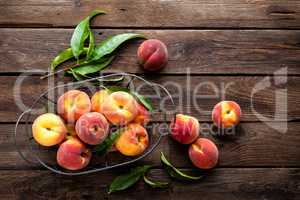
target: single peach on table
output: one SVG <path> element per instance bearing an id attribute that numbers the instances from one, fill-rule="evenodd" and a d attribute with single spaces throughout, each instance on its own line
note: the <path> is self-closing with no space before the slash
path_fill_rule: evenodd
<path id="1" fill-rule="evenodd" d="M 90 112 L 91 108 L 91 102 L 89 96 L 84 92 L 77 90 L 70 90 L 59 97 L 57 104 L 57 110 L 58 114 L 62 116 L 63 119 L 69 123 L 73 123 L 82 115 L 88 112 Z"/>
<path id="2" fill-rule="evenodd" d="M 104 139 L 108 136 L 109 124 L 105 117 L 100 113 L 96 112 L 91 112 L 83 115 L 77 120 L 75 128 L 78 136 L 82 141 L 88 144 L 92 145 L 96 145 L 102 143 Z"/>
<path id="3" fill-rule="evenodd" d="M 64 139 L 67 133 L 67 129 L 63 121 L 59 116 L 52 113 L 45 113 L 36 118 L 32 126 L 32 133 L 34 138 L 36 142 L 43 146 L 52 146 L 61 143 Z"/>
<path id="4" fill-rule="evenodd" d="M 150 120 L 150 114 L 148 110 L 142 105 L 141 104 L 137 104 L 137 114 L 133 121 L 135 123 L 137 123 L 143 125 L 147 125 Z"/>
<path id="5" fill-rule="evenodd" d="M 177 114 L 174 122 L 172 122 L 170 126 L 171 130 L 171 137 L 178 142 L 182 144 L 189 144 L 193 142 L 197 139 L 199 135 L 200 127 L 199 123 L 197 119 L 191 116 L 181 114 Z"/>
<path id="6" fill-rule="evenodd" d="M 57 152 L 57 163 L 62 167 L 69 170 L 78 170 L 83 168 L 87 166 L 89 163 L 92 155 L 91 152 L 79 139 L 75 138 L 71 138 L 62 143 L 59 148 Z"/>
<path id="7" fill-rule="evenodd" d="M 197 167 L 201 169 L 210 169 L 216 166 L 216 165 L 218 161 L 219 154 L 218 150 L 216 146 L 211 140 L 204 138 L 198 138 L 194 143 L 190 145 L 189 150 L 189 157 L 192 163 Z"/>
<path id="8" fill-rule="evenodd" d="M 127 156 L 136 156 L 142 154 L 148 146 L 149 142 L 149 139 L 148 134 L 145 128 L 139 124 L 133 123 L 125 127 L 117 140 L 115 144 L 116 149 L 124 155 Z"/>
<path id="9" fill-rule="evenodd" d="M 212 113 L 212 119 L 215 125 L 219 127 L 220 128 L 224 128 L 224 129 L 232 127 L 238 124 L 240 120 L 241 114 L 241 109 L 239 105 L 236 102 L 232 101 L 222 101 L 220 102 L 214 106 Z"/>
<path id="10" fill-rule="evenodd" d="M 107 90 L 103 89 L 99 91 L 94 94 L 91 99 L 92 109 L 92 111 L 101 113 L 101 109 L 103 102 L 107 97 L 108 99 L 109 94 Z"/>
<path id="11" fill-rule="evenodd" d="M 159 40 L 155 39 L 150 39 L 145 41 L 139 46 L 137 54 L 138 60 L 141 66 L 146 70 L 151 71 L 155 71 L 159 70 L 165 66 L 168 60 L 168 53 L 167 48 L 165 44 Z"/>
<path id="12" fill-rule="evenodd" d="M 121 91 L 117 91 L 112 93 L 103 101 L 102 108 L 101 107 L 102 112 L 105 116 L 112 124 L 117 125 L 124 125 L 130 122 L 136 117 L 137 113 L 137 103 L 133 96 L 126 92 Z"/>

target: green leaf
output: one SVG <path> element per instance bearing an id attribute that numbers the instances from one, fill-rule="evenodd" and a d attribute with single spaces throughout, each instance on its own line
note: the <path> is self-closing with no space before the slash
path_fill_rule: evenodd
<path id="1" fill-rule="evenodd" d="M 72 36 L 70 45 L 72 49 L 73 54 L 76 59 L 79 59 L 80 54 L 81 54 L 84 47 L 84 43 L 88 36 L 89 18 L 90 17 L 87 17 L 77 25 L 74 31 Z"/>
<path id="2" fill-rule="evenodd" d="M 130 173 L 116 177 L 111 184 L 109 188 L 109 194 L 113 192 L 124 190 L 130 187 L 136 183 L 141 177 L 142 175 L 148 171 L 151 167 L 152 166 L 146 165 L 142 166 L 140 166 L 135 168 L 130 171 Z"/>
<path id="3" fill-rule="evenodd" d="M 155 182 L 148 179 L 145 174 L 144 174 L 143 178 L 145 183 L 153 188 L 165 188 L 169 186 L 169 183 L 167 182 Z"/>
<path id="4" fill-rule="evenodd" d="M 69 70 L 71 71 L 69 71 L 77 81 L 81 81 L 87 78 L 85 78 L 85 77 L 77 73 L 72 69 Z"/>
<path id="5" fill-rule="evenodd" d="M 88 27 L 89 37 L 89 45 L 87 53 L 87 59 L 89 60 L 91 57 L 93 53 L 95 44 L 93 33 L 91 29 L 89 28 Z"/>
<path id="6" fill-rule="evenodd" d="M 184 173 L 179 170 L 172 165 L 166 158 L 162 152 L 161 153 L 161 161 L 167 171 L 170 176 L 176 179 L 183 180 L 193 181 L 198 180 L 204 177 L 202 176 L 191 176 Z"/>
<path id="7" fill-rule="evenodd" d="M 109 95 L 110 94 L 114 92 L 121 91 L 125 92 L 130 93 L 130 90 L 128 88 L 117 86 L 109 86 L 111 87 L 107 87 Z"/>
<path id="8" fill-rule="evenodd" d="M 101 156 L 106 154 L 111 148 L 115 142 L 119 137 L 121 132 L 121 130 L 118 130 L 110 134 L 110 136 L 105 139 L 102 143 L 96 146 L 93 150 L 96 154 L 101 155 Z"/>
<path id="9" fill-rule="evenodd" d="M 111 36 L 106 39 L 96 46 L 94 51 L 92 60 L 97 60 L 101 58 L 106 55 L 110 54 L 116 49 L 123 43 L 131 39 L 138 38 L 144 38 L 146 37 L 140 34 L 130 33 L 123 33 L 125 34 L 114 35 L 116 36 Z"/>
<path id="10" fill-rule="evenodd" d="M 74 58 L 74 56 L 72 52 L 72 50 L 73 49 L 69 48 L 61 52 L 52 60 L 51 65 L 51 70 L 53 71 L 61 64 L 73 58 Z M 82 54 L 86 54 L 88 50 L 87 48 L 84 48 Z"/>
<path id="11" fill-rule="evenodd" d="M 145 106 L 143 107 L 146 107 L 149 112 L 153 112 L 154 109 L 153 108 L 149 100 L 150 99 L 147 99 L 143 96 L 135 92 L 131 93 L 133 94 L 134 97 L 135 95 L 136 100 L 137 98 L 139 102 Z"/>
<path id="12" fill-rule="evenodd" d="M 73 72 L 74 71 L 78 74 L 84 75 L 98 72 L 102 70 L 110 64 L 114 58 L 114 56 L 109 56 L 111 57 L 106 57 L 101 59 L 101 60 L 93 62 L 86 64 L 84 64 L 80 66 L 73 68 Z"/>
<path id="13" fill-rule="evenodd" d="M 84 47 L 84 43 L 87 38 L 88 38 L 90 34 L 89 27 L 90 24 L 89 23 L 91 19 L 95 16 L 99 14 L 105 14 L 105 12 L 100 10 L 96 10 L 98 11 L 92 11 L 92 13 L 78 24 L 75 29 L 72 36 L 70 44 L 73 54 L 76 59 L 79 59 L 79 57 L 82 52 Z"/>

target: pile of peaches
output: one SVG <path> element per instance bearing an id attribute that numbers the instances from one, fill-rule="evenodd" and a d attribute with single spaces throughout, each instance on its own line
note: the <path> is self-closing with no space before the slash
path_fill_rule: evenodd
<path id="1" fill-rule="evenodd" d="M 219 156 L 219 152 L 217 147 L 214 142 L 209 139 L 200 137 L 200 125 L 197 119 L 191 116 L 181 114 L 177 114 L 175 120 L 171 124 L 171 137 L 176 141 L 182 144 L 186 145 L 190 145 L 188 152 L 189 157 L 193 165 L 201 169 L 209 169 L 214 168 L 217 164 Z M 239 123 L 241 115 L 241 108 L 236 102 L 232 101 L 222 101 L 214 106 L 212 113 L 212 120 L 215 126 L 217 126 L 220 130 L 224 130 L 235 127 Z"/>
<path id="2" fill-rule="evenodd" d="M 32 126 L 32 133 L 35 140 L 38 144 L 48 147 L 53 146 L 58 147 L 56 158 L 59 165 L 64 168 L 70 170 L 79 170 L 87 166 L 91 159 L 93 146 L 100 145 L 110 134 L 110 128 L 114 126 L 121 127 L 119 136 L 114 144 L 114 148 L 122 154 L 126 156 L 136 156 L 142 154 L 148 146 L 149 142 L 148 133 L 144 127 L 150 120 L 150 112 L 129 93 L 121 91 L 111 92 L 104 89 L 97 92 L 90 98 L 85 92 L 78 90 L 70 90 L 60 96 L 57 102 L 57 114 L 51 113 L 46 113 L 41 115 L 36 118 Z"/>

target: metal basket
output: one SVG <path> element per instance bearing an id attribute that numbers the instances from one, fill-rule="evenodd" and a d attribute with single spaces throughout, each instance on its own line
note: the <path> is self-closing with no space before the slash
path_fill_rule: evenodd
<path id="1" fill-rule="evenodd" d="M 17 121 L 15 128 L 15 143 L 17 151 L 24 160 L 31 164 L 39 164 L 56 173 L 66 175 L 79 175 L 108 170 L 114 168 L 131 164 L 144 158 L 150 154 L 158 145 L 162 137 L 169 132 L 162 132 L 160 128 L 156 128 L 153 126 L 147 126 L 146 128 L 149 135 L 149 146 L 142 155 L 135 157 L 126 157 L 116 152 L 111 152 L 103 156 L 93 155 L 90 164 L 84 169 L 76 171 L 72 171 L 61 168 L 56 162 L 56 154 L 57 148 L 51 147 L 43 147 L 34 141 L 31 128 L 33 120 L 39 115 L 48 112 L 56 113 L 56 104 L 58 97 L 68 90 L 75 89 L 84 91 L 90 96 L 99 89 L 115 85 L 128 88 L 131 91 L 137 92 L 142 95 L 150 97 L 155 111 L 151 113 L 151 120 L 150 124 L 154 124 L 156 121 L 168 123 L 170 116 L 173 120 L 175 113 L 175 105 L 171 95 L 166 88 L 159 84 L 150 82 L 136 75 L 124 73 L 116 73 L 107 75 L 78 82 L 74 82 L 53 87 L 40 95 L 38 99 L 35 100 L 30 108 L 21 114 Z M 171 106 L 170 112 L 164 108 L 166 104 L 170 107 Z M 23 134 L 19 133 L 22 128 Z M 163 100 L 164 104 L 160 104 Z"/>

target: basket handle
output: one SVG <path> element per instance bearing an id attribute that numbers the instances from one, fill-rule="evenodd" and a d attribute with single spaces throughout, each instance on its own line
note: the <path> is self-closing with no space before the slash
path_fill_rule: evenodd
<path id="1" fill-rule="evenodd" d="M 30 112 L 31 112 L 31 109 L 27 109 L 29 110 L 24 111 L 19 117 L 16 123 L 14 133 L 14 142 L 16 149 L 18 153 L 22 158 L 24 160 L 29 164 L 36 164 L 36 163 L 30 160 L 29 161 L 19 147 L 17 140 L 18 134 L 18 128 L 19 124 L 22 120 L 25 115 Z"/>

